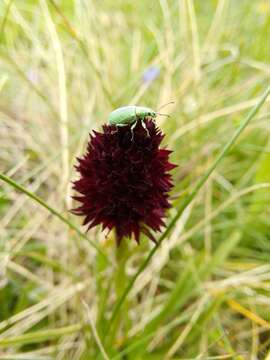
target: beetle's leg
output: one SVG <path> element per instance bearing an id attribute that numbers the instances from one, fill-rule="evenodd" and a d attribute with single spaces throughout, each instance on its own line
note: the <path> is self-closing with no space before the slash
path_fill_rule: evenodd
<path id="1" fill-rule="evenodd" d="M 147 137 L 151 137 L 150 136 L 149 132 L 144 121 L 144 119 L 142 119 L 141 122 L 142 126 L 146 132 L 147 133 Z"/>
<path id="2" fill-rule="evenodd" d="M 132 136 L 131 137 L 131 141 L 133 141 L 134 137 L 134 131 L 133 131 L 137 124 L 137 120 L 132 124 L 131 128 L 131 132 Z"/>

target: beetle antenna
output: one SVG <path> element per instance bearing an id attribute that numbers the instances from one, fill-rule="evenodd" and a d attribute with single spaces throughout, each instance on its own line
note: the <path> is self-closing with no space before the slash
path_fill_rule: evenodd
<path id="1" fill-rule="evenodd" d="M 158 113 L 155 114 L 163 116 L 170 117 L 170 115 L 161 113 L 156 112 Z"/>
<path id="2" fill-rule="evenodd" d="M 158 111 L 165 107 L 166 106 L 170 104 L 174 104 L 175 102 L 174 101 L 170 101 L 170 102 L 164 104 L 156 110 L 158 110 Z"/>

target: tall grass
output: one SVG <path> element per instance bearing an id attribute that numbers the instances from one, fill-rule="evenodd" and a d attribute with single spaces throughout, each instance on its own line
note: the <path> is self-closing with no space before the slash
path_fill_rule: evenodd
<path id="1" fill-rule="evenodd" d="M 29 0 L 3 0 L 0 4 L 0 227 L 0 359 L 268 359 L 270 355 L 269 268 L 269 189 L 270 185 L 269 100 L 260 96 L 269 84 L 269 41 L 270 7 L 268 1 L 228 0 L 210 1 L 180 0 L 140 1 Z M 180 166 L 174 171 L 175 188 L 172 194 L 173 206 L 157 247 L 153 247 L 145 237 L 139 246 L 133 241 L 128 241 L 126 277 L 119 281 L 119 261 L 113 235 L 107 236 L 98 228 L 85 233 L 80 224 L 68 211 L 72 206 L 71 180 L 75 178 L 73 166 L 77 156 L 83 153 L 90 130 L 101 128 L 111 110 L 118 106 L 136 103 L 156 108 L 172 99 L 176 102 L 168 108 L 170 119 L 158 119 L 159 125 L 166 134 L 164 142 L 173 150 L 172 161 Z M 155 79 L 149 80 L 149 69 L 154 68 L 160 72 Z"/>

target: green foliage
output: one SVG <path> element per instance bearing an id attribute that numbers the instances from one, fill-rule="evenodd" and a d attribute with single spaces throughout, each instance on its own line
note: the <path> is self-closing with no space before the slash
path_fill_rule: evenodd
<path id="1" fill-rule="evenodd" d="M 270 152 L 269 135 L 269 98 L 257 114 L 251 112 L 269 83 L 269 38 L 270 6 L 267 0 L 215 1 L 177 0 L 143 1 L 5 0 L 0 3 L 0 315 L 0 359 L 95 359 L 142 360 L 211 359 L 228 358 L 241 360 L 251 358 L 266 359 L 269 354 L 270 313 L 269 308 L 269 249 Z M 76 177 L 73 168 L 76 156 L 83 152 L 89 131 L 100 128 L 114 108 L 131 104 L 148 106 L 154 109 L 172 100 L 176 103 L 167 107 L 170 119 L 157 118 L 157 122 L 166 134 L 164 142 L 173 150 L 172 161 L 180 166 L 174 170 L 175 189 L 172 194 L 173 208 L 169 213 L 167 225 L 160 237 L 160 246 L 153 248 L 144 237 L 140 245 L 127 241 L 125 249 L 116 249 L 112 232 L 106 237 L 99 228 L 86 233 L 69 212 L 72 206 L 70 183 Z M 161 71 L 154 81 L 144 81 L 144 75 L 153 65 Z"/>

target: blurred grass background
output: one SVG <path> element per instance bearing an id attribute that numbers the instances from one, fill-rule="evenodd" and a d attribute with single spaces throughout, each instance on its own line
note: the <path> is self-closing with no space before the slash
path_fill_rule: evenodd
<path id="1" fill-rule="evenodd" d="M 81 221 L 68 213 L 72 203 L 71 181 L 76 177 L 73 167 L 77 157 L 83 153 L 91 129 L 100 129 L 112 109 L 129 104 L 139 104 L 156 108 L 169 101 L 176 101 L 165 110 L 172 116 L 168 119 L 159 118 L 158 123 L 166 135 L 164 142 L 173 152 L 172 161 L 180 166 L 174 170 L 175 189 L 171 195 L 176 206 L 213 161 L 218 152 L 231 137 L 246 112 L 256 104 L 258 97 L 270 82 L 270 2 L 265 0 L 206 0 L 113 1 L 75 0 L 1 0 L 0 9 L 0 171 L 39 196 L 50 206 L 79 226 Z M 269 192 L 270 182 L 269 101 L 244 132 L 234 148 L 214 172 L 202 190 L 184 212 L 171 233 L 133 287 L 127 304 L 122 308 L 114 326 L 106 333 L 108 320 L 118 295 L 115 289 L 115 247 L 113 235 L 106 239 L 98 227 L 86 234 L 91 241 L 98 243 L 114 264 L 107 264 L 86 239 L 76 233 L 30 198 L 1 182 L 0 189 L 0 359 L 239 359 L 270 359 L 270 247 Z M 127 272 L 129 277 L 134 274 L 152 246 L 146 238 L 140 245 L 129 241 Z M 172 208 L 169 218 L 176 213 Z"/>

